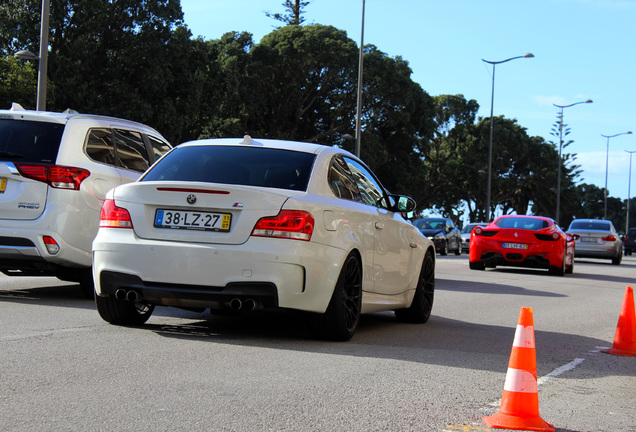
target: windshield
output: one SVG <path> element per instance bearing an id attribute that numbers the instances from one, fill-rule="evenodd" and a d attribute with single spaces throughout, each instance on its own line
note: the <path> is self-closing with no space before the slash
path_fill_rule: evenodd
<path id="1" fill-rule="evenodd" d="M 64 128 L 64 124 L 8 119 L 0 119 L 0 160 L 18 160 L 22 162 L 51 163 L 55 162 Z"/>
<path id="2" fill-rule="evenodd" d="M 269 187 L 302 191 L 306 191 L 315 155 L 310 153 L 279 149 L 255 147 L 206 145 L 204 146 L 193 146 L 177 147 L 157 163 L 140 181 L 183 181 L 221 183 L 243 185 Z"/>

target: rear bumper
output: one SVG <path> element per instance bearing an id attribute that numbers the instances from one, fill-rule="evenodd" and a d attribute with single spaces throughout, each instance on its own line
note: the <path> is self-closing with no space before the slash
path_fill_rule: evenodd
<path id="1" fill-rule="evenodd" d="M 347 251 L 315 243 L 283 239 L 269 239 L 253 237 L 242 245 L 228 245 L 147 240 L 136 237 L 131 230 L 110 229 L 107 235 L 98 233 L 93 244 L 93 277 L 97 294 L 103 296 L 113 296 L 119 288 L 135 289 L 148 303 L 180 307 L 219 308 L 235 298 L 258 300 L 263 306 L 293 309 L 323 313 L 328 306 Z"/>
<path id="2" fill-rule="evenodd" d="M 533 268 L 539 268 L 546 269 L 550 268 L 550 260 L 541 255 L 534 255 L 526 256 L 516 253 L 507 253 L 505 256 L 499 253 L 489 252 L 482 255 L 480 260 L 488 267 L 493 266 L 511 266 Z"/>
<path id="3" fill-rule="evenodd" d="M 562 245 L 557 242 L 532 243 L 528 245 L 528 249 L 505 249 L 501 247 L 502 241 L 489 238 L 475 238 L 469 252 L 469 260 L 472 262 L 482 262 L 487 266 L 510 266 L 548 269 L 552 267 L 557 268 L 562 266 L 565 252 Z"/>
<path id="4" fill-rule="evenodd" d="M 171 306 L 196 308 L 200 307 L 204 308 L 211 307 L 217 309 L 230 308 L 232 301 L 238 300 L 244 303 L 250 300 L 265 308 L 278 308 L 278 302 L 277 288 L 274 284 L 267 282 L 233 282 L 221 287 L 194 285 L 145 282 L 135 275 L 106 271 L 102 271 L 100 275 L 100 295 L 113 296 L 119 296 L 118 291 L 122 289 L 125 294 L 133 290 L 139 298 L 150 303 Z"/>
<path id="5" fill-rule="evenodd" d="M 622 247 L 613 247 L 609 248 L 605 247 L 596 247 L 592 248 L 588 247 L 587 248 L 580 246 L 580 243 L 576 243 L 575 257 L 580 258 L 614 258 L 622 254 Z"/>

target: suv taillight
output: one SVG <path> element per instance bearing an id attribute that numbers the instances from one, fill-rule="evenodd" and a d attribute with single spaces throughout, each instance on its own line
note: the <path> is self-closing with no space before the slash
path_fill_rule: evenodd
<path id="1" fill-rule="evenodd" d="M 16 163 L 14 164 L 23 177 L 31 179 L 45 183 L 54 188 L 74 190 L 79 190 L 81 182 L 90 176 L 90 171 L 82 168 L 48 164 L 38 164 Z"/>
<path id="2" fill-rule="evenodd" d="M 129 213 L 125 208 L 117 207 L 113 199 L 105 199 L 101 207 L 99 226 L 100 228 L 104 227 L 113 228 L 133 228 L 131 218 Z"/>
<path id="3" fill-rule="evenodd" d="M 310 213 L 304 211 L 290 210 L 282 210 L 277 216 L 261 218 L 256 224 L 252 232 L 251 236 L 284 238 L 301 240 L 306 241 L 310 241 L 314 227 L 314 219 Z"/>

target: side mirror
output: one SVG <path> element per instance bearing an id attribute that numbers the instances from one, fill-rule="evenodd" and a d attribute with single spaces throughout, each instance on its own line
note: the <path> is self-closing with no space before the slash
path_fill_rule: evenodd
<path id="1" fill-rule="evenodd" d="M 414 211 L 416 207 L 416 202 L 411 198 L 406 196 L 396 195 L 390 195 L 394 203 L 394 204 L 390 210 L 394 212 L 407 213 Z"/>

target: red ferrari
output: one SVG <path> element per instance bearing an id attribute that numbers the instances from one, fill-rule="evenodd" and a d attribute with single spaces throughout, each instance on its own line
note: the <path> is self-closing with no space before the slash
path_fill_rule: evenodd
<path id="1" fill-rule="evenodd" d="M 561 276 L 567 273 L 572 273 L 574 265 L 574 238 L 560 229 L 554 220 L 546 217 L 535 216 L 505 215 L 497 218 L 487 226 L 474 228 L 471 234 L 469 250 L 469 261 L 470 269 L 477 270 L 483 270 L 487 267 L 492 268 L 499 266 L 510 266 L 548 269 L 550 273 Z"/>

